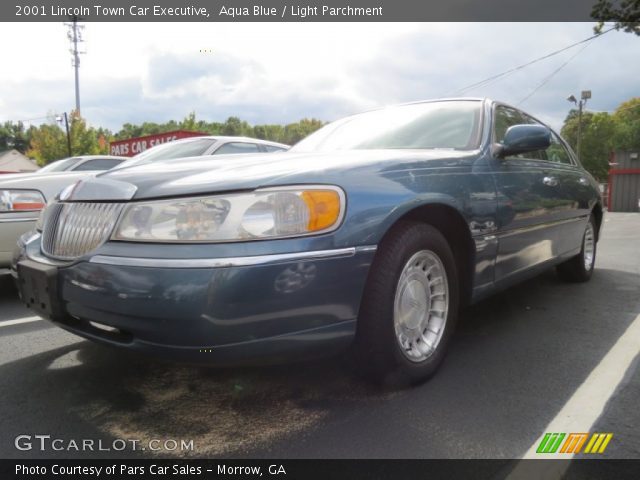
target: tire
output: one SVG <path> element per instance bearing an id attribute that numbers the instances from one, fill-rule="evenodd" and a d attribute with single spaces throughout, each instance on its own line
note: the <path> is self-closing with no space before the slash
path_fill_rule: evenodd
<path id="1" fill-rule="evenodd" d="M 381 242 L 368 277 L 360 310 L 354 351 L 359 371 L 371 380 L 386 386 L 402 386 L 423 382 L 435 373 L 444 358 L 446 349 L 457 320 L 459 305 L 459 286 L 456 266 L 452 250 L 443 235 L 432 226 L 415 222 L 401 222 Z"/>
<path id="2" fill-rule="evenodd" d="M 584 282 L 589 281 L 593 274 L 597 248 L 596 234 L 597 230 L 595 219 L 593 215 L 591 215 L 585 229 L 583 236 L 581 250 L 579 254 L 560 264 L 556 268 L 558 276 L 564 281 L 573 282 Z"/>

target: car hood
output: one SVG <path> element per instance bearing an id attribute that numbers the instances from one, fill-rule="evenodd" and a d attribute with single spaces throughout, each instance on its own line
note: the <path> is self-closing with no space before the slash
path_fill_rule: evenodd
<path id="1" fill-rule="evenodd" d="M 42 174 L 34 173 L 23 175 L 19 175 L 8 177 L 0 177 L 0 189 L 34 189 L 40 191 L 45 197 L 47 201 L 54 197 L 65 187 L 78 181 L 79 180 L 94 177 L 97 172 L 52 172 Z"/>
<path id="2" fill-rule="evenodd" d="M 136 187 L 132 198 L 139 199 L 233 191 L 250 190 L 262 187 L 297 183 L 330 182 L 337 184 L 348 175 L 400 170 L 416 163 L 428 161 L 430 166 L 448 166 L 474 156 L 478 152 L 464 152 L 448 150 L 360 150 L 358 151 L 309 153 L 290 152 L 250 155 L 235 155 L 185 158 L 139 165 L 105 172 L 87 183 L 129 184 Z M 78 190 L 88 191 L 91 185 L 87 184 Z"/>

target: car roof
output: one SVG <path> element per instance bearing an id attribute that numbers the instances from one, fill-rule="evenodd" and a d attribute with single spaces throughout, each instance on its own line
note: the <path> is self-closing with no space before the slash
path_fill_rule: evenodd
<path id="1" fill-rule="evenodd" d="M 288 149 L 290 146 L 288 145 L 272 141 L 242 136 L 227 136 L 199 135 L 175 140 L 171 142 L 165 143 L 161 145 L 166 145 L 170 143 L 187 143 L 191 141 L 196 141 L 202 139 L 208 139 L 225 142 L 243 142 L 254 143 L 264 145 L 270 145 Z"/>
<path id="2" fill-rule="evenodd" d="M 440 102 L 463 101 L 473 101 L 486 103 L 487 102 L 495 102 L 487 97 L 444 97 L 440 98 L 419 100 L 395 104 L 384 105 L 369 109 L 369 110 L 360 111 L 337 119 L 337 121 L 367 113 L 379 111 L 389 108 L 414 105 Z"/>
<path id="3" fill-rule="evenodd" d="M 76 159 L 84 160 L 99 159 L 111 159 L 126 160 L 130 157 L 116 156 L 110 155 L 104 154 L 106 155 L 76 155 L 68 157 L 59 160 Z"/>

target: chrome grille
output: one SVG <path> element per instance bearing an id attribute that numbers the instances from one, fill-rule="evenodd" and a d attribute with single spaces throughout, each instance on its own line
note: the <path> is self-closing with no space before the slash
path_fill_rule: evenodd
<path id="1" fill-rule="evenodd" d="M 54 258 L 69 260 L 77 258 L 94 250 L 108 239 L 116 223 L 123 206 L 121 203 L 57 203 L 48 207 L 45 213 L 41 246 L 43 253 Z"/>

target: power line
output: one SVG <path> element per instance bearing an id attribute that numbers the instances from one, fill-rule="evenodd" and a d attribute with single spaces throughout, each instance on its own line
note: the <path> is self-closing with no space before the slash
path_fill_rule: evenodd
<path id="1" fill-rule="evenodd" d="M 591 43 L 587 43 L 587 44 L 563 63 L 555 70 L 549 75 L 543 79 L 541 83 L 537 86 L 527 95 L 519 101 L 516 105 L 518 106 L 520 105 L 530 98 L 536 93 L 545 85 L 560 71 L 569 63 L 576 57 L 586 49 Z"/>
<path id="2" fill-rule="evenodd" d="M 494 81 L 508 75 L 534 64 L 568 50 L 574 47 L 598 38 L 615 29 L 615 26 L 609 29 L 577 42 L 525 63 L 479 81 L 445 95 L 446 96 L 461 94 L 468 90 L 481 86 L 485 86 Z"/>
<path id="3" fill-rule="evenodd" d="M 26 119 L 10 120 L 6 120 L 13 123 L 18 123 L 22 122 L 23 123 L 30 122 L 38 120 L 49 119 L 54 118 L 60 114 L 54 113 L 53 114 L 39 117 L 35 117 Z"/>

